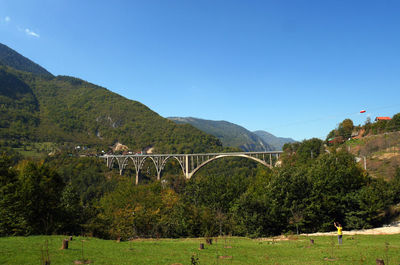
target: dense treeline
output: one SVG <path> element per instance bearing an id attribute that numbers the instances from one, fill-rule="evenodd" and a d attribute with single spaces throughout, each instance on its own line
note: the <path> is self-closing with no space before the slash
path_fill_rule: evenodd
<path id="1" fill-rule="evenodd" d="M 344 151 L 329 153 L 323 151 L 323 142 L 317 138 L 285 146 L 280 166 L 271 170 L 250 160 L 235 158 L 215 161 L 201 170 L 189 181 L 184 180 L 178 169 L 173 174 L 167 173 L 162 176 L 162 181 L 152 181 L 136 186 L 130 176 L 119 176 L 117 172 L 109 171 L 102 162 L 92 158 L 79 158 L 60 156 L 40 163 L 13 159 L 7 155 L 2 156 L 0 162 L 1 189 L 0 206 L 0 235 L 15 235 L 63 233 L 86 234 L 107 238 L 156 237 L 191 237 L 229 234 L 256 237 L 286 233 L 328 231 L 333 229 L 333 220 L 342 223 L 346 229 L 368 228 L 380 225 L 391 219 L 396 212 L 392 206 L 400 202 L 400 169 L 390 183 L 380 179 L 372 179 L 355 161 L 352 155 Z"/>

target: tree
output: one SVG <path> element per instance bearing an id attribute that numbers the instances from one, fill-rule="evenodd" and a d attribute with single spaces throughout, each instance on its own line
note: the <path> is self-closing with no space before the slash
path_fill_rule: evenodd
<path id="1" fill-rule="evenodd" d="M 387 123 L 387 127 L 388 131 L 399 131 L 400 129 L 400 113 L 397 113 L 397 114 L 393 116 L 391 120 Z"/>
<path id="2" fill-rule="evenodd" d="M 313 225 L 315 230 L 322 230 L 329 231 L 334 220 L 346 225 L 345 218 L 347 213 L 359 210 L 357 199 L 357 195 L 360 189 L 367 184 L 368 178 L 360 167 L 355 161 L 352 155 L 344 151 L 331 154 L 325 154 L 316 161 L 308 171 L 312 183 L 311 192 L 309 198 L 310 202 L 309 209 L 314 215 L 309 220 Z"/>
<path id="3" fill-rule="evenodd" d="M 339 124 L 338 129 L 338 134 L 346 139 L 350 138 L 353 130 L 354 129 L 354 125 L 352 120 L 350 119 L 345 119 Z"/>
<path id="4" fill-rule="evenodd" d="M 23 206 L 21 202 L 17 193 L 19 186 L 17 175 L 17 173 L 13 167 L 12 159 L 4 154 L 0 155 L 0 236 L 6 236 L 17 235 L 22 234 L 26 226 L 26 221 L 23 215 Z"/>
<path id="5" fill-rule="evenodd" d="M 62 192 L 60 200 L 61 208 L 63 219 L 62 225 L 61 227 L 61 231 L 69 234 L 80 233 L 81 231 L 81 226 L 83 214 L 83 209 L 79 195 L 70 182 L 68 183 Z"/>
<path id="6" fill-rule="evenodd" d="M 298 148 L 296 153 L 297 157 L 299 163 L 305 163 L 310 160 L 316 158 L 320 155 L 323 150 L 323 141 L 317 138 L 311 138 L 313 139 L 305 140 L 303 141 Z"/>
<path id="7" fill-rule="evenodd" d="M 61 194 L 64 188 L 64 184 L 60 176 L 53 170 L 47 166 L 41 163 L 36 163 L 29 161 L 24 161 L 19 167 L 18 181 L 20 182 L 19 197 L 23 204 L 24 217 L 27 223 L 26 234 L 50 234 L 56 231 L 63 219 L 60 202 Z"/>
<path id="8" fill-rule="evenodd" d="M 337 131 L 335 130 L 331 130 L 327 136 L 326 139 L 327 142 L 331 139 L 336 137 Z"/>

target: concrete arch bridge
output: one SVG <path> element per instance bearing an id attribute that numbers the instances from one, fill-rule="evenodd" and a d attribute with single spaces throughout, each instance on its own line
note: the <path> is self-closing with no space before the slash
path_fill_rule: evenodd
<path id="1" fill-rule="evenodd" d="M 149 154 L 141 155 L 143 154 L 125 155 L 104 155 L 99 157 L 106 161 L 107 167 L 112 168 L 114 163 L 117 163 L 119 168 L 120 174 L 122 175 L 129 162 L 132 161 L 136 172 L 136 185 L 139 181 L 139 171 L 143 168 L 145 160 L 149 159 L 153 161 L 157 174 L 158 181 L 161 177 L 161 173 L 169 159 L 175 159 L 178 161 L 181 168 L 186 179 L 190 179 L 200 168 L 213 161 L 221 158 L 230 157 L 242 157 L 250 159 L 262 164 L 267 167 L 271 168 L 275 165 L 272 163 L 274 157 L 277 162 L 282 151 L 266 151 L 264 152 L 243 152 L 221 153 L 186 154 Z"/>

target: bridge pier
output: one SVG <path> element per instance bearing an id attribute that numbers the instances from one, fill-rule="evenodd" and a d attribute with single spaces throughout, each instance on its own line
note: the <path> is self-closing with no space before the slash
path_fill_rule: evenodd
<path id="1" fill-rule="evenodd" d="M 185 157 L 185 167 L 184 174 L 186 179 L 189 179 L 190 178 L 189 173 L 189 157 L 187 154 Z"/>

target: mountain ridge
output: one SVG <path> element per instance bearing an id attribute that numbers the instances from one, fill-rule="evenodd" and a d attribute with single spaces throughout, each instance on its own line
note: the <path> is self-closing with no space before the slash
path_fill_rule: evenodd
<path id="1" fill-rule="evenodd" d="M 282 150 L 284 144 L 289 143 L 293 143 L 297 141 L 291 138 L 279 137 L 278 137 L 268 132 L 261 130 L 256 130 L 258 131 L 253 131 L 253 132 L 266 142 L 278 150 Z"/>
<path id="2" fill-rule="evenodd" d="M 54 76 L 44 68 L 41 66 L 22 55 L 10 48 L 6 45 L 0 43 L 0 65 L 8 66 L 18 70 L 46 76 Z"/>
<path id="3" fill-rule="evenodd" d="M 265 140 L 254 132 L 252 132 L 241 126 L 227 121 L 219 121 L 209 120 L 191 117 L 168 117 L 168 119 L 172 120 L 178 123 L 186 123 L 190 124 L 199 129 L 207 133 L 211 134 L 220 139 L 224 146 L 235 147 L 242 149 L 244 151 L 264 151 L 281 150 L 284 143 L 289 142 L 295 141 L 289 137 L 289 139 L 276 137 L 269 133 L 265 132 L 271 136 L 269 140 L 273 139 L 273 144 Z"/>
<path id="4" fill-rule="evenodd" d="M 224 146 L 229 147 L 233 147 L 242 149 L 244 151 L 271 151 L 272 149 L 268 144 L 264 142 L 256 135 L 252 133 L 243 127 L 226 121 L 219 121 L 207 120 L 198 118 L 190 117 L 169 117 L 167 118 L 179 124 L 189 124 L 193 126 L 202 131 L 212 135 L 216 137 L 221 141 Z"/>

